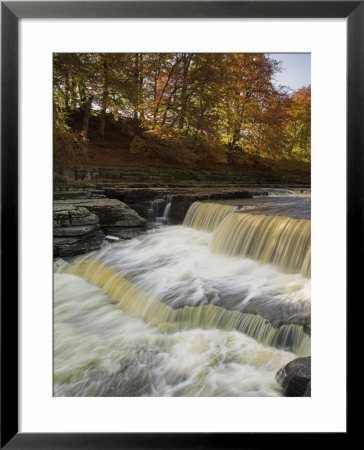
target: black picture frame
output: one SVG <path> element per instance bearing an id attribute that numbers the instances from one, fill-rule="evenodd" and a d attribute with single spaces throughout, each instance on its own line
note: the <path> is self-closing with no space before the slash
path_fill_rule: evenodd
<path id="1" fill-rule="evenodd" d="M 18 287 L 18 94 L 18 21 L 23 18 L 246 18 L 347 18 L 347 226 L 347 305 L 358 298 L 357 287 L 363 273 L 363 182 L 364 68 L 364 1 L 331 1 L 117 1 L 25 2 L 19 1 L 1 2 L 1 206 L 1 362 L 1 448 L 18 449 L 129 449 L 240 448 L 257 448 L 281 442 L 280 433 L 82 433 L 18 433 L 18 305 L 17 301 Z M 334 433 L 337 445 L 349 436 L 349 421 L 346 433 Z M 324 440 L 327 446 L 327 435 L 316 432 L 315 445 Z M 303 433 L 299 439 L 299 445 L 306 445 L 311 433 Z M 293 446 L 296 438 L 291 436 Z"/>

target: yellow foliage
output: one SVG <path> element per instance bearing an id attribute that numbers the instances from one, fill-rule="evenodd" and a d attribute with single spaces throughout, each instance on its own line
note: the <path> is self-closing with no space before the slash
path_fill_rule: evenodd
<path id="1" fill-rule="evenodd" d="M 53 137 L 54 155 L 56 159 L 64 160 L 70 163 L 75 162 L 79 160 L 84 160 L 87 156 L 82 143 L 83 138 L 80 133 L 78 133 L 67 126 L 64 122 L 55 120 L 54 124 Z"/>

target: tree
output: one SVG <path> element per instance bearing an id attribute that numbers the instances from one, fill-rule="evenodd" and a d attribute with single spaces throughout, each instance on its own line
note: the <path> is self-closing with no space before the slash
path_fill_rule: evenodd
<path id="1" fill-rule="evenodd" d="M 286 158 L 310 161 L 310 88 L 304 88 L 292 94 L 274 85 L 274 75 L 281 69 L 278 63 L 264 54 L 182 53 L 101 53 L 77 53 L 71 54 L 59 53 L 54 55 L 54 114 L 56 126 L 68 126 L 74 118 L 78 118 L 85 148 L 88 142 L 90 117 L 94 116 L 99 120 L 98 133 L 101 138 L 105 137 L 106 117 L 120 119 L 130 124 L 133 136 L 149 130 L 161 138 L 170 137 L 189 140 L 197 151 L 203 152 L 206 147 L 215 145 L 227 147 L 231 161 L 243 161 L 245 157 L 260 158 Z"/>
<path id="2" fill-rule="evenodd" d="M 285 150 L 289 156 L 298 159 L 309 162 L 310 161 L 311 147 L 311 86 L 300 89 L 289 98 L 286 113 L 285 139 L 284 146 Z"/>
<path id="3" fill-rule="evenodd" d="M 101 85 L 102 92 L 101 103 L 100 122 L 99 133 L 100 137 L 104 138 L 105 134 L 105 124 L 106 112 L 108 104 L 109 90 L 109 63 L 106 55 L 103 55 L 101 63 L 102 65 L 102 87 Z"/>

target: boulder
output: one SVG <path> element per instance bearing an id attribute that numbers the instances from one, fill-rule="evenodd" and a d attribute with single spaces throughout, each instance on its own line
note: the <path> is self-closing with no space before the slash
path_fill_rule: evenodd
<path id="1" fill-rule="evenodd" d="M 286 365 L 277 372 L 276 377 L 277 381 L 283 389 L 284 396 L 291 397 L 311 396 L 311 357 L 304 357 L 295 359 Z"/>
<path id="2" fill-rule="evenodd" d="M 119 200 L 104 198 L 68 198 L 61 200 L 55 200 L 53 212 L 53 233 L 54 237 L 53 244 L 55 257 L 72 256 L 98 249 L 102 246 L 106 234 L 115 235 L 122 239 L 129 239 L 134 236 L 133 230 L 143 230 L 146 225 L 146 220 L 142 218 L 132 209 Z"/>
<path id="3" fill-rule="evenodd" d="M 100 229 L 99 220 L 97 216 L 84 207 L 79 207 L 69 203 L 59 203 L 54 204 L 53 215 L 53 248 L 55 257 L 71 256 L 82 253 L 98 249 L 101 247 L 104 238 L 104 234 Z"/>
<path id="4" fill-rule="evenodd" d="M 59 200 L 54 202 L 55 207 L 62 207 L 62 205 L 72 205 L 78 208 L 85 208 L 93 213 L 98 217 L 101 228 L 106 227 L 144 227 L 146 224 L 146 220 L 139 216 L 138 213 L 129 207 L 124 203 L 116 199 L 102 198 L 97 199 L 77 199 Z"/>

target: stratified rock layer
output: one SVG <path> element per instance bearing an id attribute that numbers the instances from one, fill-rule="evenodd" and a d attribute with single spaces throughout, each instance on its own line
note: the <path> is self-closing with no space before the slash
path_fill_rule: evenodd
<path id="1" fill-rule="evenodd" d="M 54 256 L 69 256 L 98 249 L 101 245 L 102 241 L 104 237 L 104 233 L 100 229 L 99 220 L 97 216 L 86 208 L 67 203 L 54 204 L 53 215 L 53 233 L 54 237 L 53 242 L 54 252 Z"/>
<path id="2" fill-rule="evenodd" d="M 73 205 L 76 207 L 83 207 L 97 215 L 101 227 L 142 227 L 146 225 L 146 220 L 139 216 L 139 214 L 124 203 L 116 199 L 103 198 L 83 199 L 83 198 L 76 199 L 58 200 L 54 202 L 55 207 L 61 205 Z"/>
<path id="3" fill-rule="evenodd" d="M 119 236 L 121 238 L 128 238 L 132 235 L 130 230 L 141 229 L 146 225 L 146 220 L 142 218 L 132 209 L 118 200 L 105 198 L 80 198 L 72 199 L 68 198 L 63 200 L 55 200 L 54 205 L 53 214 L 54 256 L 57 257 L 71 256 L 90 251 L 95 250 L 100 248 L 105 238 L 105 233 Z"/>

